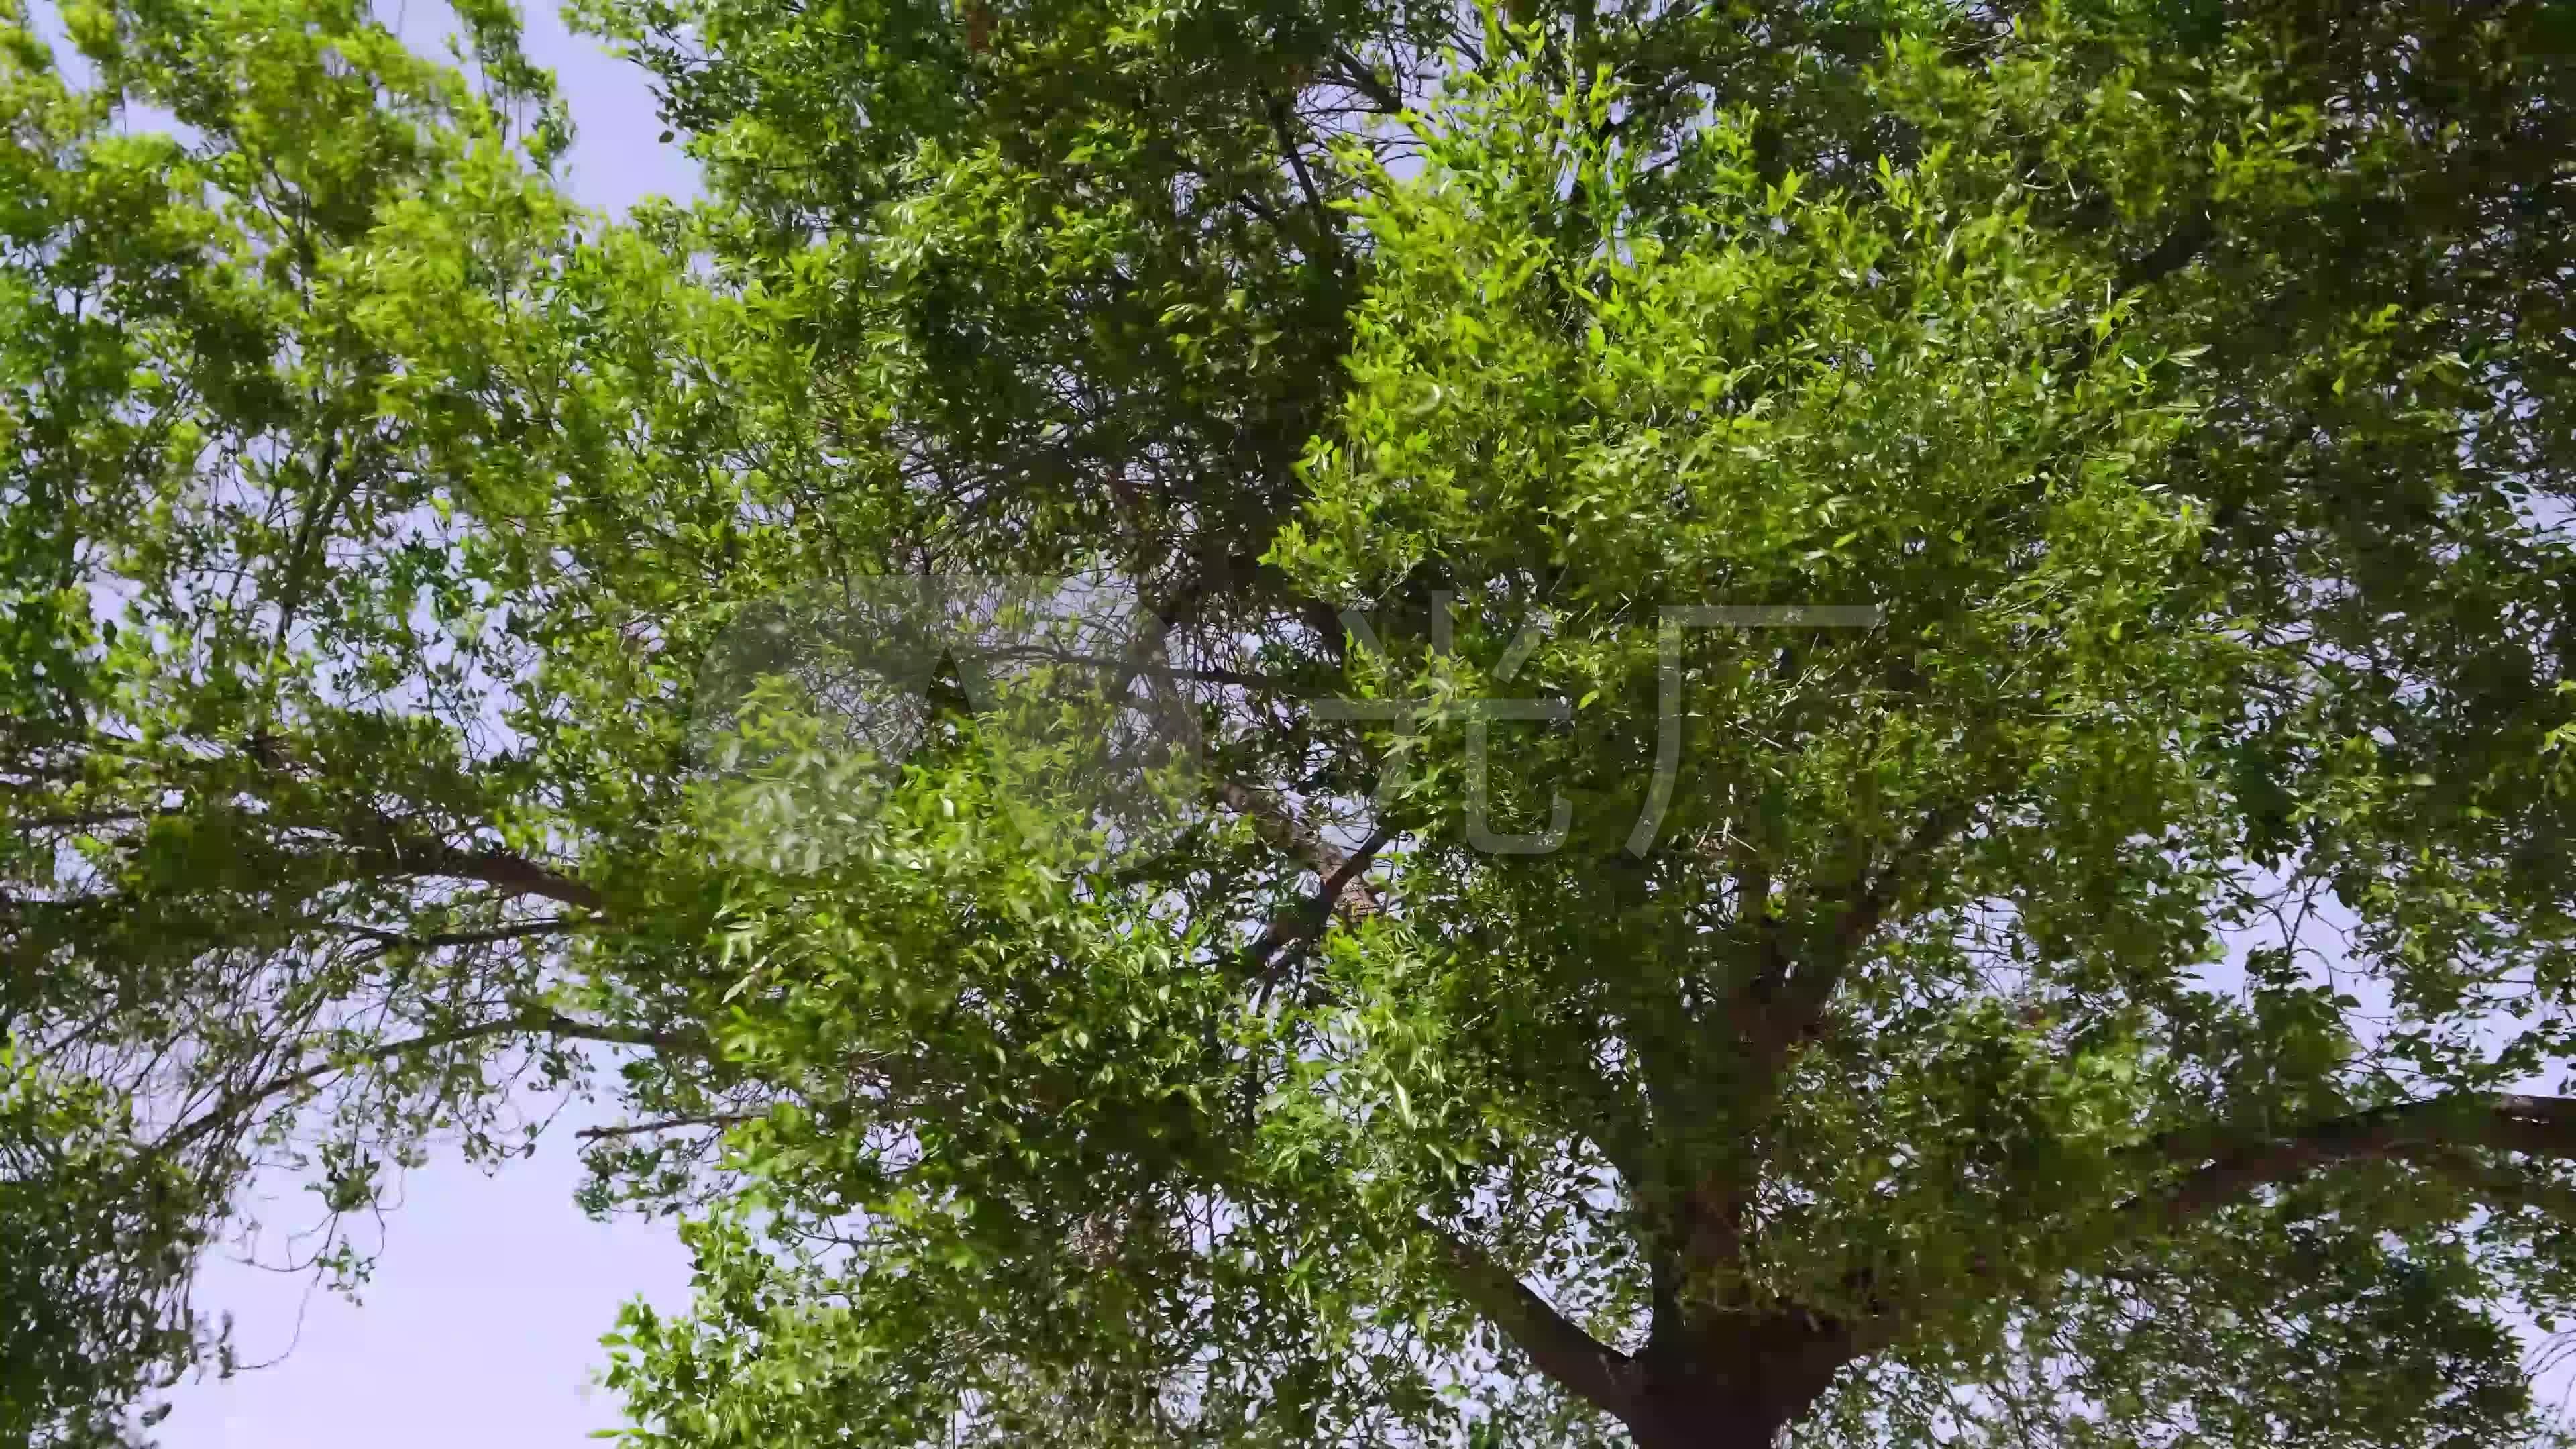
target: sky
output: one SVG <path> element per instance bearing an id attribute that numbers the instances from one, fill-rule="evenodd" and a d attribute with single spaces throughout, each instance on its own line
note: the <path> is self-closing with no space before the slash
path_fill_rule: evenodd
<path id="1" fill-rule="evenodd" d="M 375 1275 L 356 1306 L 298 1276 L 262 1269 L 220 1252 L 205 1265 L 196 1298 L 207 1312 L 232 1311 L 241 1361 L 275 1363 L 219 1381 L 180 1385 L 157 1437 L 166 1449 L 576 1449 L 619 1420 L 614 1395 L 589 1387 L 620 1304 L 639 1296 L 666 1312 L 686 1309 L 689 1262 L 668 1223 L 590 1221 L 572 1201 L 580 1177 L 572 1131 L 587 1120 L 568 1112 L 542 1140 L 537 1155 L 490 1177 L 448 1152 L 405 1180 L 402 1209 L 386 1217 Z M 535 61 L 554 70 L 578 128 L 566 179 L 580 201 L 617 213 L 645 195 L 691 196 L 697 188 L 693 163 L 655 138 L 661 129 L 644 73 L 566 30 L 544 0 L 527 12 L 527 45 Z M 410 0 L 388 15 L 414 47 L 434 54 L 449 18 L 432 0 Z M 295 1183 L 275 1183 L 269 1217 L 283 1228 L 307 1221 Z M 259 1256 L 276 1261 L 274 1239 Z"/>

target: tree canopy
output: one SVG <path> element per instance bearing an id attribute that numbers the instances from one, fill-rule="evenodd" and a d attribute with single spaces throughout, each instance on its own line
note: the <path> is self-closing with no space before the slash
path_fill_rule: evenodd
<path id="1" fill-rule="evenodd" d="M 2575 762 L 2576 24 L 2540 0 L 1515 0 L 1499 9 L 1393 0 L 582 0 L 574 17 L 645 67 L 709 194 L 596 217 L 558 184 L 570 120 L 503 0 L 461 0 L 452 55 L 416 56 L 356 0 L 0 2 L 0 1436 L 62 1446 L 127 1442 L 157 1390 L 229 1353 L 187 1288 L 257 1171 L 305 1172 L 326 1215 L 368 1209 L 438 1140 L 499 1163 L 528 1145 L 530 1095 L 596 1092 L 624 1116 L 589 1135 L 589 1208 L 674 1213 L 698 1262 L 692 1315 L 630 1310 L 610 1342 L 633 1449 L 994 1444 L 2428 1446 L 2562 1443 L 2530 1368 L 2576 1300 L 2576 981 Z M 362 1277 L 364 1253 L 329 1235 L 314 1267 Z"/>

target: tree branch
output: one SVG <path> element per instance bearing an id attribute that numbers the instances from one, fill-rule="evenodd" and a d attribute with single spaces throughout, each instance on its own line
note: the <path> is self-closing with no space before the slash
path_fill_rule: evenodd
<path id="1" fill-rule="evenodd" d="M 1328 256 L 1317 260 L 1329 260 L 1337 266 L 1342 259 L 1343 251 L 1339 230 L 1297 144 L 1286 100 L 1275 95 L 1268 98 L 1267 111 L 1281 148 L 1312 215 L 1318 239 Z"/>
<path id="2" fill-rule="evenodd" d="M 2230 1146 L 2199 1133 L 2161 1135 L 2133 1150 L 2139 1156 L 2191 1170 L 2161 1191 L 2142 1193 L 2114 1208 L 2114 1217 L 2135 1235 L 2169 1232 L 2248 1197 L 2258 1189 L 2344 1162 L 2378 1160 L 2417 1162 L 2496 1200 L 2515 1200 L 2576 1222 L 2576 1193 L 2552 1184 L 2525 1180 L 2477 1154 L 2489 1150 L 2555 1158 L 2576 1158 L 2576 1099 L 2466 1092 L 2393 1104 L 2339 1117 L 2319 1119 L 2288 1133 Z M 1896 1341 L 1921 1305 L 1897 1301 L 1852 1326 L 1852 1353 L 1869 1355 Z M 1995 1268 L 1979 1257 L 1968 1264 L 1974 1277 L 1993 1284 Z"/>
<path id="3" fill-rule="evenodd" d="M 2126 292 L 2160 281 L 2182 270 L 2200 257 L 2218 238 L 2217 228 L 2208 214 L 2202 211 L 2183 223 L 2154 248 L 2124 267 L 2119 278 L 2120 291 Z"/>
<path id="4" fill-rule="evenodd" d="M 633 1123 L 585 1128 L 577 1131 L 574 1136 L 583 1140 L 601 1140 L 695 1127 L 736 1125 L 764 1119 L 765 1113 L 727 1112 L 711 1114 L 676 1116 Z"/>
<path id="5" fill-rule="evenodd" d="M 1933 810 L 1883 867 L 1869 875 L 1859 892 L 1843 907 L 1821 949 L 1781 962 L 1778 976 L 1756 980 L 1747 1043 L 1754 1081 L 1765 1084 L 1775 1078 L 1788 1051 L 1813 1030 L 1849 966 L 1875 934 L 1918 869 L 1923 856 L 1941 844 L 1958 826 L 1964 811 L 1947 807 Z"/>
<path id="6" fill-rule="evenodd" d="M 1742 1066 L 1730 1079 L 1738 1096 L 1736 1110 L 1758 1117 L 1772 1100 L 1791 1052 L 1814 1031 L 1842 978 L 1919 872 L 1923 858 L 1958 829 L 1966 813 L 1962 808 L 1946 806 L 1932 810 L 1885 864 L 1867 876 L 1820 945 L 1795 955 L 1783 950 L 1767 913 L 1757 927 L 1762 933 L 1756 971 L 1731 1004 L 1730 1017 Z M 1687 1267 L 1698 1273 L 1732 1260 L 1742 1252 L 1746 1204 L 1760 1165 L 1736 1156 L 1708 1165 L 1682 1196 L 1682 1246 Z M 1739 865 L 1739 879 L 1769 889 L 1768 873 L 1755 877 Z"/>
<path id="7" fill-rule="evenodd" d="M 2295 1131 L 2210 1155 L 2188 1151 L 2171 1158 L 2175 1165 L 2194 1165 L 2182 1179 L 2160 1192 L 2139 1195 L 2119 1210 L 2143 1229 L 2170 1230 L 2243 1199 L 2261 1187 L 2289 1180 L 2321 1167 L 2354 1160 L 2442 1158 L 2463 1149 L 2484 1149 L 2540 1156 L 2576 1158 L 2576 1100 L 2507 1094 L 2455 1093 L 2313 1122 Z"/>
<path id="8" fill-rule="evenodd" d="M 356 1052 L 337 1055 L 316 1064 L 228 1094 L 203 1115 L 173 1130 L 154 1150 L 167 1157 L 237 1122 L 241 1115 L 262 1102 L 284 1095 L 349 1069 L 471 1041 L 515 1033 L 543 1034 L 561 1038 L 669 1050 L 687 1045 L 682 1039 L 663 1034 L 580 1021 L 552 1011 L 511 1016 L 384 1043 Z"/>
<path id="9" fill-rule="evenodd" d="M 496 848 L 469 851 L 450 846 L 443 841 L 390 840 L 391 875 L 445 877 L 488 885 L 514 896 L 535 896 L 590 910 L 603 909 L 604 899 L 594 887 L 560 874 L 522 856 Z"/>
<path id="10" fill-rule="evenodd" d="M 1339 850 L 1276 801 L 1240 781 L 1227 778 L 1219 786 L 1219 798 L 1233 811 L 1252 820 L 1258 833 L 1273 846 L 1301 858 L 1324 879 L 1341 881 L 1339 905 L 1357 915 L 1375 914 L 1379 907 L 1376 897 L 1358 878 L 1358 873 L 1344 871 L 1352 857 Z"/>
<path id="11" fill-rule="evenodd" d="M 978 660 L 1036 659 L 1110 671 L 1125 671 L 1151 678 L 1213 683 L 1264 691 L 1277 691 L 1287 687 L 1281 680 L 1258 673 L 1211 667 L 1170 666 L 1106 660 L 1065 649 L 1036 645 L 1013 645 L 978 651 Z"/>
<path id="12" fill-rule="evenodd" d="M 1363 58 L 1344 47 L 1337 46 L 1332 57 L 1338 69 L 1334 78 L 1361 94 L 1377 111 L 1388 116 L 1401 115 L 1406 108 L 1403 97 L 1390 88 L 1379 78 L 1374 67 Z"/>
<path id="13" fill-rule="evenodd" d="M 1634 1360 L 1602 1343 L 1558 1312 L 1550 1303 L 1467 1241 L 1426 1220 L 1421 1228 L 1441 1245 L 1443 1274 L 1459 1297 L 1477 1310 L 1529 1358 L 1533 1366 L 1570 1393 L 1623 1421 L 1637 1417 L 1641 1392 L 1640 1372 Z"/>
<path id="14" fill-rule="evenodd" d="M 1376 855 L 1393 838 L 1393 828 L 1380 826 L 1359 850 L 1346 857 L 1324 880 L 1307 908 L 1273 920 L 1258 941 L 1248 950 L 1251 971 L 1263 971 L 1280 951 L 1320 932 L 1329 921 L 1334 908 Z"/>
<path id="15" fill-rule="evenodd" d="M 488 929 L 415 935 L 347 922 L 327 922 L 329 928 L 376 942 L 388 949 L 406 946 L 421 949 L 504 942 L 538 936 L 564 933 L 573 929 L 575 923 L 564 919 L 547 919 Z"/>

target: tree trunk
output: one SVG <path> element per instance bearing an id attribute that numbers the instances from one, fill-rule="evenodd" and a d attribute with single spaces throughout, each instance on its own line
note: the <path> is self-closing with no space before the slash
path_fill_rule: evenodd
<path id="1" fill-rule="evenodd" d="M 1789 1311 L 1673 1329 L 1659 1337 L 1637 1361 L 1640 1374 L 1633 1412 L 1621 1415 L 1639 1449 L 1773 1449 L 1783 1428 L 1805 1415 L 1853 1353 L 1852 1335 L 1838 1322 Z"/>
<path id="2" fill-rule="evenodd" d="M 1638 1449 L 1774 1449 L 1780 1430 L 1794 1417 L 1755 1396 L 1720 1393 L 1650 1392 L 1638 1418 L 1626 1424 Z"/>

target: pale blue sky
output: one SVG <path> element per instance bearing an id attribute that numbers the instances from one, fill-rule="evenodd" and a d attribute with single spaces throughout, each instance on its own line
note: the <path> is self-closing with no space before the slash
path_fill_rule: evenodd
<path id="1" fill-rule="evenodd" d="M 688 1260 L 667 1223 L 592 1223 L 572 1203 L 579 1172 L 571 1130 L 584 1122 L 568 1114 L 543 1141 L 537 1156 L 490 1177 L 446 1153 L 406 1180 L 402 1210 L 387 1217 L 376 1275 L 359 1306 L 309 1287 L 310 1278 L 269 1272 L 220 1254 L 206 1265 L 197 1298 L 204 1309 L 233 1311 L 243 1360 L 284 1359 L 233 1379 L 180 1386 L 158 1436 L 165 1449 L 573 1449 L 618 1420 L 614 1396 L 587 1388 L 620 1304 L 638 1295 L 667 1310 L 686 1307 Z M 692 195 L 697 177 L 690 161 L 655 139 L 661 129 L 644 73 L 567 31 L 545 0 L 527 15 L 528 49 L 556 73 L 579 128 L 567 179 L 581 201 L 618 212 L 646 194 Z M 415 47 L 434 52 L 449 20 L 436 0 L 386 6 Z M 294 1184 L 279 1183 L 273 1218 L 283 1227 L 305 1221 Z"/>

